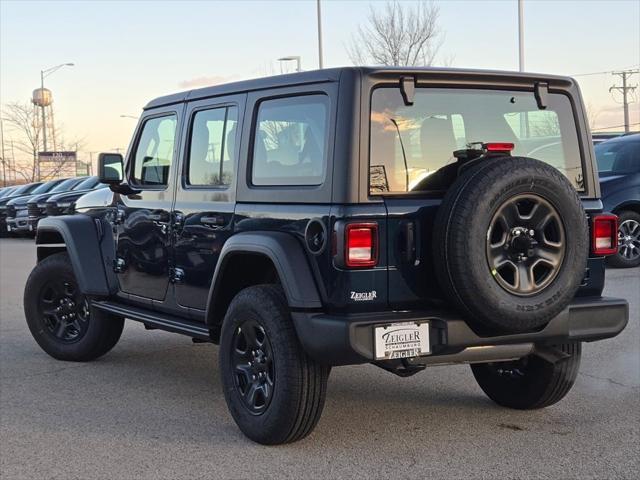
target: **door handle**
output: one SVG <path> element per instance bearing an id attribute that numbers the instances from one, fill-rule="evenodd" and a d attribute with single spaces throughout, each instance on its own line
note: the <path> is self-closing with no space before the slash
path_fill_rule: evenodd
<path id="1" fill-rule="evenodd" d="M 223 216 L 221 215 L 213 215 L 211 216 L 204 216 L 200 218 L 200 222 L 204 225 L 211 226 L 221 226 L 225 224 L 225 220 Z"/>

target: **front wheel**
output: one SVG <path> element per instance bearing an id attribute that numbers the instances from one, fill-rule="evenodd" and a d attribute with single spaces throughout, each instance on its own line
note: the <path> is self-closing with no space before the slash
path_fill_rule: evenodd
<path id="1" fill-rule="evenodd" d="M 264 444 L 279 444 L 292 442 L 303 438 L 311 432 L 320 418 L 324 405 L 329 367 L 319 364 L 306 355 L 301 346 L 292 323 L 282 289 L 274 284 L 247 287 L 235 296 L 225 317 L 222 329 L 219 354 L 224 395 L 230 412 L 241 431 L 252 440 Z"/>
<path id="2" fill-rule="evenodd" d="M 563 356 L 559 361 L 551 362 L 537 355 L 532 354 L 516 361 L 473 364 L 471 366 L 474 377 L 486 395 L 499 405 L 510 408 L 523 410 L 543 408 L 554 404 L 561 400 L 572 388 L 578 373 L 581 354 L 581 343 L 570 343 L 556 346 Z"/>
<path id="3" fill-rule="evenodd" d="M 67 253 L 57 253 L 46 258 L 36 265 L 26 283 L 24 294 L 24 309 L 27 323 L 32 335 L 42 349 L 51 356 L 59 360 L 76 361 L 89 361 L 104 355 L 116 345 L 123 330 L 124 322 L 123 318 L 110 315 L 92 308 L 87 297 L 81 293 L 79 288 Z"/>

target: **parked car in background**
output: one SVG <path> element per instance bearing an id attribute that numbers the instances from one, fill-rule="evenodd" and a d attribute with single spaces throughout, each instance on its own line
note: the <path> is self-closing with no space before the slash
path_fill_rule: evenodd
<path id="1" fill-rule="evenodd" d="M 615 212 L 619 217 L 619 247 L 617 255 L 609 257 L 608 261 L 612 266 L 621 267 L 632 267 L 640 265 L 640 134 L 634 134 L 615 138 L 599 144 L 594 147 L 597 161 L 600 179 L 601 193 L 605 211 Z"/>
<path id="2" fill-rule="evenodd" d="M 592 142 L 594 146 L 609 140 L 620 137 L 624 135 L 624 133 L 618 132 L 609 132 L 605 133 L 601 132 L 602 133 L 592 133 Z"/>
<path id="3" fill-rule="evenodd" d="M 80 184 L 89 177 L 83 176 L 85 177 L 77 177 L 69 178 L 64 180 L 54 188 L 45 194 L 43 194 L 31 197 L 27 204 L 28 220 L 29 225 L 34 232 L 40 219 L 46 217 L 46 201 L 52 196 L 62 193 L 68 192 L 80 185 Z"/>
<path id="4" fill-rule="evenodd" d="M 24 233 L 32 231 L 28 223 L 27 203 L 33 198 L 50 191 L 65 180 L 63 178 L 49 181 L 43 183 L 36 188 L 27 195 L 23 195 L 7 202 L 6 216 L 7 232 Z"/>
<path id="5" fill-rule="evenodd" d="M 37 187 L 43 183 L 41 182 L 32 183 L 23 185 L 17 187 L 8 194 L 0 198 L 0 236 L 4 236 L 7 232 L 6 216 L 7 212 L 7 203 L 12 200 L 21 196 L 27 195 L 37 188 Z"/>
<path id="6" fill-rule="evenodd" d="M 87 178 L 71 190 L 67 192 L 53 195 L 47 199 L 45 210 L 46 216 L 66 215 L 75 213 L 75 204 L 78 199 L 84 195 L 96 189 L 106 188 L 108 185 L 100 183 L 97 176 L 87 177 Z"/>
<path id="7" fill-rule="evenodd" d="M 4 187 L 0 189 L 0 199 L 6 196 L 12 192 L 17 187 L 13 186 L 7 186 L 9 187 Z"/>

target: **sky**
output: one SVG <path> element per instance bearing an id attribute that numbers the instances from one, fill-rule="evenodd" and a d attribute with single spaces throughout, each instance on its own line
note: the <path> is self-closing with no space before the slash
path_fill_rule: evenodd
<path id="1" fill-rule="evenodd" d="M 68 61 L 76 65 L 61 69 L 45 79 L 45 86 L 53 92 L 56 126 L 64 129 L 67 138 L 82 139 L 81 158 L 89 153 L 127 148 L 136 120 L 121 115 L 138 116 L 143 106 L 154 97 L 186 89 L 279 73 L 279 56 L 301 55 L 304 70 L 318 68 L 315 0 L 266 1 L 118 1 L 36 1 L 0 0 L 0 102 L 29 101 L 32 90 L 39 87 L 40 70 Z M 534 72 L 576 75 L 597 128 L 622 125 L 624 119 L 619 96 L 612 97 L 607 89 L 619 80 L 608 73 L 582 76 L 640 65 L 640 0 L 524 0 L 525 70 Z M 434 0 L 440 12 L 439 25 L 443 43 L 435 63 L 459 67 L 518 70 L 517 0 Z M 322 0 L 323 43 L 325 68 L 351 64 L 346 48 L 360 23 L 365 23 L 370 8 L 382 9 L 385 2 Z M 640 122 L 640 108 L 637 102 L 631 105 L 632 122 Z M 632 84 L 640 83 L 640 75 L 633 76 Z M 5 138 L 10 140 L 12 133 L 5 131 Z"/>

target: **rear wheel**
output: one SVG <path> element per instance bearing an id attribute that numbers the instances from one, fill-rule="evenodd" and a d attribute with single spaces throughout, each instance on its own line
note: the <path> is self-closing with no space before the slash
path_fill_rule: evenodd
<path id="1" fill-rule="evenodd" d="M 64 253 L 57 253 L 46 258 L 36 265 L 26 283 L 24 295 L 24 310 L 28 326 L 34 338 L 43 350 L 56 359 L 72 361 L 89 361 L 104 355 L 114 347 L 120 338 L 124 324 L 123 318 L 110 315 L 92 308 L 88 298 L 80 292 L 68 255 Z"/>
<path id="2" fill-rule="evenodd" d="M 281 288 L 273 285 L 262 285 L 247 288 L 238 293 L 232 302 L 225 317 L 222 330 L 219 354 L 224 393 L 230 413 L 241 431 L 252 440 L 264 444 L 282 444 L 302 439 L 312 431 L 321 416 L 324 404 L 329 368 L 314 361 L 303 351 L 296 335 Z"/>
<path id="3" fill-rule="evenodd" d="M 475 364 L 471 365 L 472 372 L 479 385 L 488 397 L 501 406 L 516 409 L 535 409 L 547 407 L 560 401 L 572 388 L 578 373 L 581 355 L 581 343 L 571 343 L 560 345 L 556 347 L 565 357 L 553 363 L 534 354 L 529 355 L 516 361 Z"/>
<path id="4" fill-rule="evenodd" d="M 618 252 L 616 255 L 608 257 L 607 261 L 612 266 L 622 268 L 628 268 L 640 265 L 640 214 L 632 211 L 624 211 L 619 214 L 618 242 L 619 246 Z"/>

